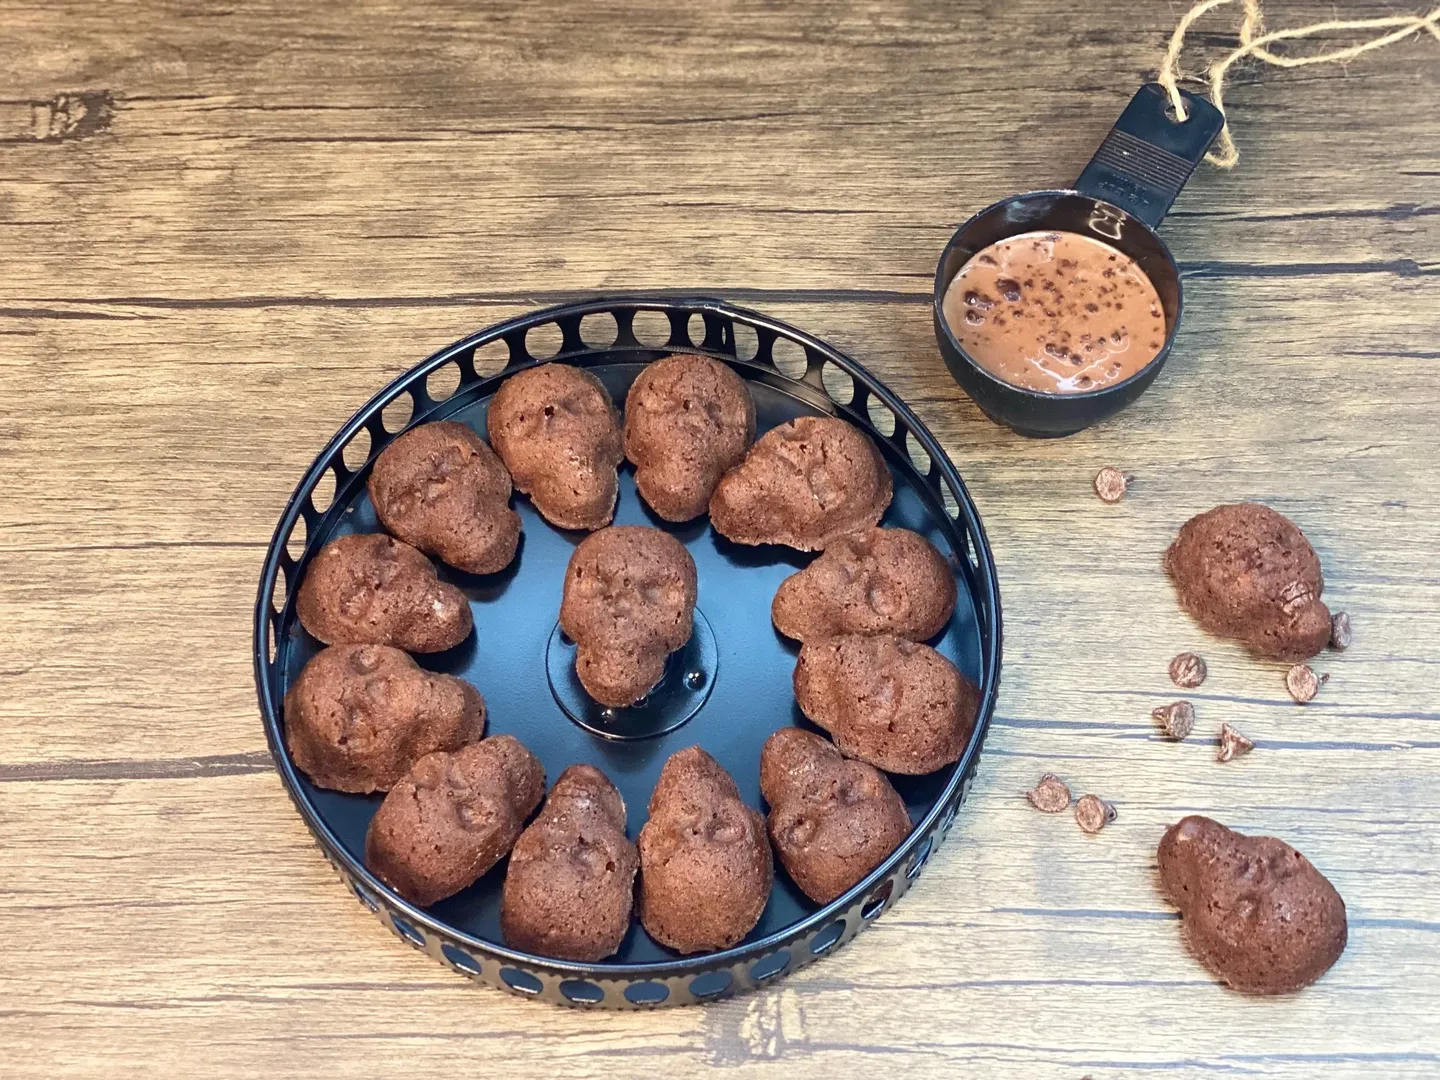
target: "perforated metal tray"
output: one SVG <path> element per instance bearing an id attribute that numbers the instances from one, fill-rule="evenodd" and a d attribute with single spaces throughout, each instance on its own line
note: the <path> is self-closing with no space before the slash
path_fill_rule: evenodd
<path id="1" fill-rule="evenodd" d="M 384 388 L 336 434 L 304 475 L 286 507 L 265 558 L 255 613 L 254 662 L 260 707 L 276 768 L 301 815 L 346 886 L 400 938 L 466 976 L 513 993 L 576 1006 L 634 1008 L 708 1001 L 767 983 L 837 949 L 904 894 L 947 833 L 971 783 L 995 701 L 1001 657 L 1000 605 L 993 561 L 977 512 L 953 464 L 912 412 L 859 364 L 814 337 L 763 315 L 707 298 L 636 298 L 592 300 L 545 310 L 493 326 L 438 352 Z M 950 560 L 958 585 L 957 613 L 932 643 L 981 687 L 981 706 L 973 737 L 957 764 L 927 777 L 893 777 L 915 823 L 911 837 L 865 879 L 828 906 L 810 902 L 777 866 L 776 885 L 760 923 L 739 946 L 714 954 L 683 958 L 656 943 L 635 923 L 615 958 L 599 964 L 558 961 L 505 948 L 498 929 L 504 863 L 458 895 L 422 910 L 402 900 L 363 867 L 364 830 L 380 799 L 318 789 L 294 767 L 283 742 L 283 693 L 320 646 L 299 627 L 290 598 L 315 552 L 338 535 L 379 530 L 365 487 L 371 461 L 403 429 L 440 418 L 467 422 L 483 435 L 489 400 L 509 374 L 554 359 L 589 369 L 604 382 L 618 405 L 643 365 L 677 350 L 706 353 L 727 363 L 751 384 L 759 432 L 802 414 L 836 414 L 866 431 L 880 447 L 894 478 L 895 497 L 881 524 L 902 525 L 928 537 Z M 568 765 L 586 761 L 606 771 L 626 799 L 631 837 L 637 835 L 660 765 L 679 747 L 700 744 L 731 772 L 749 804 L 763 808 L 758 788 L 759 749 L 774 729 L 807 723 L 794 703 L 791 680 L 797 647 L 772 630 L 768 609 L 778 583 L 812 558 L 780 547 L 742 547 L 715 534 L 705 519 L 676 527 L 653 516 L 638 498 L 628 465 L 622 472 L 616 522 L 662 526 L 684 542 L 697 563 L 699 583 L 695 642 L 673 659 L 664 682 L 642 706 L 602 715 L 568 684 L 569 645 L 556 628 L 565 564 L 583 534 L 554 529 L 517 493 L 525 536 L 516 562 L 499 574 L 479 577 L 439 568 L 470 597 L 476 632 L 453 651 L 417 658 L 424 666 L 468 678 L 486 695 L 492 733 L 513 733 L 539 756 L 551 781 Z M 636 315 L 669 324 L 663 345 L 637 338 Z M 476 352 L 509 351 L 503 370 L 489 376 L 476 370 Z M 537 357 L 547 336 L 559 353 Z"/>

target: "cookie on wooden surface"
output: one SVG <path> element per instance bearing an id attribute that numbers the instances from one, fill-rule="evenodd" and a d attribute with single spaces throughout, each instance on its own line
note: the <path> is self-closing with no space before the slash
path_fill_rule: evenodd
<path id="1" fill-rule="evenodd" d="M 1294 662 L 1314 656 L 1328 644 L 1331 634 L 1331 615 L 1320 598 L 1324 585 L 1319 559 L 1301 530 L 1284 516 L 1259 503 L 1220 505 L 1187 521 L 1166 553 L 1165 566 L 1175 583 L 1181 604 L 1207 631 L 1237 639 L 1262 656 Z"/>
<path id="2" fill-rule="evenodd" d="M 1248 995 L 1285 994 L 1313 983 L 1337 961 L 1347 944 L 1348 928 L 1345 903 L 1329 880 L 1293 847 L 1274 837 L 1242 835 L 1206 817 L 1189 816 L 1167 829 L 1157 851 L 1163 893 L 1181 911 L 1184 939 L 1199 962 L 1232 988 Z"/>

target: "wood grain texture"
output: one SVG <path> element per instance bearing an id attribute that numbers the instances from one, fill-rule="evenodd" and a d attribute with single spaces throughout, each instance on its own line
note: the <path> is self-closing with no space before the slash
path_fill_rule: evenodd
<path id="1" fill-rule="evenodd" d="M 0 3 L 0 610 L 1 1073 L 14 1077 L 504 1075 L 612 1078 L 723 1067 L 732 1075 L 1094 1076 L 1430 1077 L 1440 1073 L 1440 571 L 1440 204 L 1440 47 L 1415 39 L 1341 70 L 1241 70 L 1229 97 L 1244 158 L 1235 173 L 1198 172 L 1164 230 L 1186 274 L 1187 319 L 1165 374 L 1117 420 L 1068 440 L 1027 442 L 990 425 L 949 380 L 935 350 L 927 305 L 935 258 L 957 222 L 995 197 L 1070 180 L 1158 56 L 1179 10 L 1157 2 L 558 3 L 284 5 Z M 285 498 L 323 441 L 383 382 L 462 333 L 536 306 L 624 287 L 706 291 L 761 308 L 831 340 L 879 373 L 941 438 L 980 504 L 1000 568 L 1007 639 L 1000 706 L 970 803 L 917 887 L 845 951 L 768 991 L 711 1007 L 644 1014 L 572 1014 L 477 989 L 401 947 L 336 884 L 269 768 L 250 681 L 248 624 L 258 566 Z M 1154 847 L 1165 824 L 1190 811 L 1291 840 L 1334 880 L 1351 910 L 1351 946 L 1318 986 L 1284 1000 L 1248 1001 L 1219 988 L 1188 957 L 1154 883 Z M 1300 522 L 1322 556 L 1330 601 L 1354 616 L 1355 646 L 1316 662 L 1332 679 L 1304 709 L 1285 697 L 1282 668 L 1205 637 L 1178 611 L 1158 558 L 1181 521 L 1211 504 L 1262 499 Z M 1046 769 L 1117 802 L 1120 819 L 1096 838 L 1028 809 L 1020 795 Z M 1210 661 L 1195 737 L 1177 746 L 1158 738 L 1148 711 L 1172 697 L 1167 659 L 1193 647 Z M 1227 720 L 1258 742 L 1254 754 L 1222 767 L 1207 740 Z M 1138 476 L 1124 503 L 1102 506 L 1088 484 L 1104 463 Z M 1234 42 L 1220 19 L 1196 36 L 1194 69 Z M 1329 3 L 1272 5 L 1276 26 L 1332 17 Z M 1391 4 L 1350 0 L 1347 16 L 1401 11 Z"/>

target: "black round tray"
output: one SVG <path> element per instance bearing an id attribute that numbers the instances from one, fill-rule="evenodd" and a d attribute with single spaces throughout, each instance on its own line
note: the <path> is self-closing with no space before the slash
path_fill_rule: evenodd
<path id="1" fill-rule="evenodd" d="M 860 365 L 817 339 L 780 322 L 710 298 L 638 298 L 593 300 L 544 310 L 499 324 L 440 351 L 386 387 L 347 423 L 313 463 L 289 500 L 266 555 L 255 614 L 254 662 L 260 707 L 276 768 L 308 827 L 345 883 L 398 936 L 461 973 L 498 988 L 563 1004 L 623 1008 L 692 1003 L 763 985 L 842 945 L 904 893 L 948 831 L 972 779 L 995 700 L 1001 657 L 1000 605 L 993 561 L 977 512 L 958 474 L 934 438 L 904 405 Z M 981 687 L 981 710 L 969 745 L 957 764 L 927 777 L 893 777 L 916 825 L 907 841 L 853 889 L 823 908 L 806 899 L 778 866 L 771 899 L 757 927 L 736 948 L 685 958 L 657 944 L 635 922 L 616 957 L 604 964 L 557 961 L 506 948 L 498 931 L 503 864 L 458 895 L 422 910 L 399 898 L 363 866 L 364 831 L 380 799 L 321 790 L 295 769 L 283 742 L 281 705 L 285 691 L 320 646 L 299 627 L 290 598 L 316 550 L 339 535 L 380 529 L 364 487 L 371 460 L 403 429 L 440 418 L 468 422 L 484 435 L 487 404 L 508 374 L 552 359 L 587 368 L 605 383 L 618 406 L 643 365 L 678 350 L 706 353 L 726 362 L 751 384 L 760 432 L 800 414 L 836 414 L 866 431 L 881 448 L 895 479 L 895 495 L 883 523 L 915 529 L 950 557 L 960 595 L 951 625 L 932 643 Z M 642 731 L 651 722 L 640 708 L 618 717 L 571 717 L 561 703 L 568 694 L 552 651 L 566 647 L 555 629 L 566 562 L 582 536 L 546 525 L 523 495 L 513 500 L 525 527 L 520 554 L 501 574 L 479 577 L 439 568 L 470 597 L 476 632 L 453 651 L 417 658 L 425 667 L 466 677 L 483 692 L 491 713 L 487 734 L 514 733 L 542 760 L 549 780 L 577 761 L 600 766 L 623 792 L 635 836 L 661 765 L 674 750 L 699 743 L 732 773 L 748 803 L 763 809 L 758 787 L 759 752 L 766 738 L 781 726 L 808 725 L 793 700 L 791 677 L 797 648 L 771 628 L 768 606 L 779 583 L 811 558 L 785 548 L 736 546 L 713 532 L 706 519 L 675 527 L 656 518 L 640 501 L 626 466 L 615 521 L 665 527 L 687 545 L 699 570 L 698 612 L 711 637 L 706 656 L 682 654 L 680 675 L 681 689 L 645 706 L 676 719 L 676 710 L 695 714 L 678 727 L 647 738 L 603 738 L 593 727 Z M 634 321 L 641 312 L 669 327 L 663 344 L 642 344 Z M 476 351 L 509 351 L 504 369 L 487 376 L 476 371 Z M 548 337 L 559 353 L 537 358 L 538 341 Z M 686 695 L 686 676 L 702 690 Z"/>

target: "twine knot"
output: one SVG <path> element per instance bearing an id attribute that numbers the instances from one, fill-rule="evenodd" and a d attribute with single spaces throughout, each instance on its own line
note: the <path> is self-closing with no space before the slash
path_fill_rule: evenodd
<path id="1" fill-rule="evenodd" d="M 1240 29 L 1240 47 L 1210 66 L 1208 76 L 1211 101 L 1224 117 L 1223 89 L 1226 76 L 1231 66 L 1246 56 L 1254 56 L 1271 65 L 1286 68 L 1345 61 L 1423 31 L 1440 40 L 1440 7 L 1423 16 L 1396 16 L 1354 20 L 1332 20 L 1292 29 L 1265 33 L 1260 0 L 1243 0 L 1243 16 Z M 1201 0 L 1185 14 L 1175 28 L 1160 67 L 1158 81 L 1167 92 L 1178 120 L 1184 121 L 1189 114 L 1178 88 L 1180 55 L 1188 28 L 1204 14 L 1233 0 Z M 1277 55 L 1267 47 L 1276 42 L 1310 37 L 1327 31 L 1384 30 L 1390 31 L 1362 43 L 1310 56 L 1296 57 Z M 1218 167 L 1230 169 L 1239 161 L 1239 155 L 1226 122 L 1218 137 L 1215 148 L 1205 159 Z"/>

